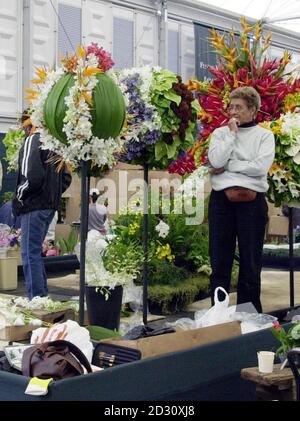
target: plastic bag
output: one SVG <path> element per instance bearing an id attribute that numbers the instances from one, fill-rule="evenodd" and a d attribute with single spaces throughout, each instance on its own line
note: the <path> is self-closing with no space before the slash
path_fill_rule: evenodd
<path id="1" fill-rule="evenodd" d="M 197 328 L 210 326 L 224 323 L 231 322 L 233 313 L 236 311 L 236 306 L 228 307 L 229 303 L 229 296 L 225 289 L 221 287 L 217 287 L 214 292 L 214 300 L 215 304 L 208 310 L 203 314 L 202 311 L 200 316 L 196 314 L 195 315 L 196 326 Z M 225 298 L 223 301 L 219 301 L 218 294 L 219 291 L 221 291 L 225 294 Z"/>
<path id="2" fill-rule="evenodd" d="M 32 334 L 30 344 L 38 344 L 51 341 L 58 340 L 65 340 L 70 342 L 77 346 L 85 355 L 89 362 L 91 362 L 93 353 L 93 345 L 90 339 L 89 331 L 85 328 L 80 326 L 77 322 L 70 320 L 63 323 L 56 324 L 49 328 L 39 328 L 33 331 Z"/>
<path id="3" fill-rule="evenodd" d="M 271 316 L 272 315 L 258 313 L 236 312 L 232 317 L 233 320 L 237 320 L 241 322 L 241 330 L 242 334 L 248 333 L 256 331 L 263 329 L 270 328 L 273 326 L 273 321 L 277 321 L 277 317 Z"/>

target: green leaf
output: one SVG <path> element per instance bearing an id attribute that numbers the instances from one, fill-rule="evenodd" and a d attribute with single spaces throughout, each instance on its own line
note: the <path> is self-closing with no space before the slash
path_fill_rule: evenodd
<path id="1" fill-rule="evenodd" d="M 100 326 L 89 325 L 88 327 L 87 325 L 87 330 L 89 331 L 91 339 L 96 341 L 100 341 L 100 340 L 112 338 L 121 337 L 121 336 L 117 331 L 108 329 Z"/>
<path id="2" fill-rule="evenodd" d="M 155 144 L 155 158 L 157 161 L 161 160 L 164 155 L 166 155 L 167 151 L 166 148 L 166 144 L 164 142 L 160 141 Z"/>
<path id="3" fill-rule="evenodd" d="M 197 113 L 200 112 L 201 112 L 201 108 L 199 103 L 198 100 L 197 101 L 196 99 L 191 102 L 192 109 L 196 111 Z"/>
<path id="4" fill-rule="evenodd" d="M 176 151 L 177 153 L 177 146 L 175 142 L 171 143 L 173 144 L 166 144 L 167 153 L 167 157 L 170 159 L 175 158 L 177 154 Z"/>
<path id="5" fill-rule="evenodd" d="M 64 74 L 57 82 L 49 93 L 44 106 L 44 115 L 45 123 L 49 131 L 52 135 L 63 143 L 67 144 L 66 134 L 62 132 L 63 124 L 67 108 L 65 102 L 65 98 L 69 93 L 70 88 L 74 85 L 74 76 L 71 74 Z"/>
<path id="6" fill-rule="evenodd" d="M 175 102 L 177 106 L 179 106 L 181 102 L 181 96 L 177 95 L 176 93 L 172 91 L 169 91 L 164 94 L 165 98 L 169 99 L 170 101 Z"/>
<path id="7" fill-rule="evenodd" d="M 92 120 L 92 131 L 94 136 L 106 139 L 110 137 L 116 138 L 120 133 L 124 123 L 125 117 L 125 104 L 123 96 L 119 88 L 115 83 L 108 75 L 102 73 L 97 75 L 98 82 L 93 92 L 93 102 L 94 106 L 91 110 Z"/>

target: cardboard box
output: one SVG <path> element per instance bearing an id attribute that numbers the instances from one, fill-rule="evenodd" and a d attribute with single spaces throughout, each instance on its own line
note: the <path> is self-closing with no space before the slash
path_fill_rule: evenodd
<path id="1" fill-rule="evenodd" d="M 236 321 L 233 322 L 202 328 L 185 331 L 179 331 L 172 333 L 134 340 L 123 340 L 120 338 L 102 340 L 102 342 L 128 347 L 140 350 L 142 355 L 142 359 L 190 348 L 205 344 L 222 340 L 232 337 L 241 335 L 240 323 Z"/>
<path id="2" fill-rule="evenodd" d="M 271 215 L 269 218 L 268 228 L 267 231 L 268 235 L 287 236 L 288 234 L 288 230 L 289 222 L 288 217 L 282 216 L 277 216 Z"/>
<path id="3" fill-rule="evenodd" d="M 0 329 L 0 340 L 11 342 L 16 341 L 24 341 L 30 338 L 32 331 L 42 326 L 30 325 L 25 325 L 23 326 L 6 326 Z M 74 310 L 70 309 L 65 309 L 65 310 L 49 312 L 39 310 L 31 311 L 31 315 L 35 316 L 45 322 L 53 324 L 56 323 L 63 322 L 67 320 L 75 320 L 75 315 Z"/>
<path id="4" fill-rule="evenodd" d="M 37 328 L 41 327 L 40 326 L 32 325 L 25 325 L 23 326 L 6 326 L 0 329 L 0 340 L 3 341 L 11 342 L 16 341 L 24 341 L 30 338 L 31 334 L 31 332 Z"/>
<path id="5" fill-rule="evenodd" d="M 64 322 L 68 320 L 75 320 L 75 313 L 73 309 L 63 309 L 65 310 L 55 311 L 51 311 L 53 312 L 39 310 L 31 311 L 31 314 L 40 319 L 43 321 L 54 324 Z"/>

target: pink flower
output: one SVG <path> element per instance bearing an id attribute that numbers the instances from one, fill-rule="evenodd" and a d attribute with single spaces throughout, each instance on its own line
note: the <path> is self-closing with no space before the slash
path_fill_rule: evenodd
<path id="1" fill-rule="evenodd" d="M 58 256 L 59 253 L 58 250 L 57 251 L 54 247 L 53 249 L 47 250 L 46 254 L 47 258 L 49 256 Z"/>
<path id="2" fill-rule="evenodd" d="M 281 330 L 281 327 L 278 321 L 273 321 L 272 324 L 273 324 L 273 328 L 277 331 Z"/>
<path id="3" fill-rule="evenodd" d="M 111 57 L 111 54 L 107 52 L 101 47 L 99 47 L 97 43 L 93 43 L 87 47 L 87 54 L 94 54 L 98 59 L 98 66 L 105 72 L 111 68 L 112 68 L 115 63 L 114 62 Z"/>

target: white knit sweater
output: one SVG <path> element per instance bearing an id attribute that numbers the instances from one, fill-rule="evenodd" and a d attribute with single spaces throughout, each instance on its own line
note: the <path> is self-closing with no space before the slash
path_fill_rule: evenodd
<path id="1" fill-rule="evenodd" d="M 251 127 L 239 128 L 237 134 L 231 132 L 227 126 L 216 129 L 212 135 L 208 155 L 209 160 L 212 167 L 217 168 L 225 167 L 225 171 L 221 174 L 217 175 L 211 175 L 211 180 L 212 188 L 217 191 L 234 186 L 239 186 L 248 188 L 258 192 L 265 192 L 268 190 L 267 173 L 273 162 L 275 154 L 275 142 L 273 132 L 257 125 Z"/>

